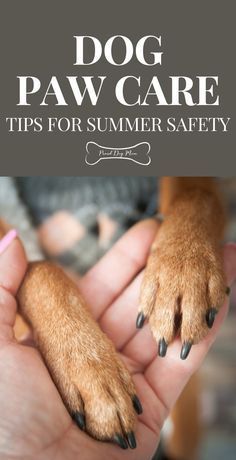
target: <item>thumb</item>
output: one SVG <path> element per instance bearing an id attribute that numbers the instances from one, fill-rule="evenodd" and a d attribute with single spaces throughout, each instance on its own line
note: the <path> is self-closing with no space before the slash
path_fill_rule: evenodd
<path id="1" fill-rule="evenodd" d="M 21 243 L 17 236 L 16 230 L 10 230 L 0 241 L 0 347 L 7 342 L 14 339 L 13 327 L 15 321 L 17 305 L 16 303 L 15 296 L 25 273 L 27 265 L 26 257 Z"/>

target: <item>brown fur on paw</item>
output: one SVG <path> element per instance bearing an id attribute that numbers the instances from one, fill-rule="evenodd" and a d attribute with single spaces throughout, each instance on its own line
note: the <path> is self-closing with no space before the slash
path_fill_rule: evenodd
<path id="1" fill-rule="evenodd" d="M 135 395 L 135 388 L 128 372 L 116 353 L 112 344 L 91 317 L 77 288 L 65 275 L 60 269 L 47 262 L 30 264 L 26 277 L 18 295 L 20 305 L 24 315 L 33 326 L 37 343 L 51 374 L 65 404 L 77 425 L 98 440 L 115 442 L 123 448 L 134 448 L 136 444 L 134 433 L 136 420 L 135 411 L 139 412 L 141 406 L 138 399 Z"/>
<path id="2" fill-rule="evenodd" d="M 137 320 L 137 327 L 142 327 L 145 318 L 149 319 L 151 330 L 158 344 L 158 352 L 160 356 L 165 357 L 168 346 L 176 335 L 180 334 L 182 343 L 181 358 L 186 360 L 192 345 L 197 343 L 206 336 L 209 330 L 213 325 L 215 317 L 225 298 L 226 288 L 219 240 L 214 231 L 214 225 L 208 224 L 208 220 L 203 218 L 200 212 L 204 203 L 199 202 L 199 196 L 196 200 L 194 212 L 191 197 L 187 197 L 176 204 L 172 211 L 162 225 L 153 244 L 142 283 L 139 314 Z M 211 214 L 207 209 L 207 205 L 211 210 L 212 203 L 205 202 L 205 211 L 207 216 Z M 195 212 L 199 207 L 199 215 Z"/>

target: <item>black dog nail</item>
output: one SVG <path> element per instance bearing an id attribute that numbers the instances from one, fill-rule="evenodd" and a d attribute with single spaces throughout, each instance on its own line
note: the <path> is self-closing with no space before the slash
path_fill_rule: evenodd
<path id="1" fill-rule="evenodd" d="M 210 308 L 212 309 L 209 309 L 206 315 L 206 321 L 209 328 L 213 328 L 212 327 L 214 323 L 215 317 L 217 313 L 217 310 L 214 308 Z"/>
<path id="2" fill-rule="evenodd" d="M 230 293 L 230 287 L 228 286 L 227 285 L 226 289 L 225 293 L 226 291 L 226 295 L 229 295 Z"/>
<path id="3" fill-rule="evenodd" d="M 135 394 L 132 399 L 133 405 L 135 410 L 138 415 L 140 415 L 143 411 L 141 403 L 139 399 Z"/>
<path id="4" fill-rule="evenodd" d="M 114 437 L 114 442 L 118 444 L 122 449 L 127 449 L 128 447 L 127 441 L 119 434 L 116 434 Z"/>
<path id="5" fill-rule="evenodd" d="M 84 430 L 86 426 L 85 421 L 85 417 L 82 413 L 78 412 L 77 412 L 72 415 L 72 417 L 73 419 L 81 430 Z"/>
<path id="6" fill-rule="evenodd" d="M 136 447 L 136 441 L 135 436 L 133 432 L 131 432 L 126 434 L 129 446 L 131 449 L 135 449 Z"/>
<path id="7" fill-rule="evenodd" d="M 161 357 L 165 357 L 167 350 L 168 345 L 167 344 L 164 338 L 163 338 L 159 341 L 158 352 L 159 356 Z"/>
<path id="8" fill-rule="evenodd" d="M 184 343 L 182 347 L 180 356 L 182 360 L 185 360 L 189 354 L 190 350 L 191 350 L 192 344 L 191 342 L 184 342 Z"/>
<path id="9" fill-rule="evenodd" d="M 137 317 L 136 324 L 136 328 L 141 329 L 143 326 L 145 321 L 145 317 L 143 313 L 144 312 L 140 312 Z"/>

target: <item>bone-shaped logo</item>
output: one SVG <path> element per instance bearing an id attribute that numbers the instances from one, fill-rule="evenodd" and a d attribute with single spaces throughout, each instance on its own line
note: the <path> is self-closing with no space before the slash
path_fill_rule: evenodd
<path id="1" fill-rule="evenodd" d="M 119 148 L 115 147 L 107 147 L 103 146 L 91 141 L 86 144 L 86 149 L 87 153 L 85 159 L 86 163 L 89 165 L 94 165 L 105 159 L 126 159 L 142 165 L 147 166 L 151 163 L 151 159 L 149 155 L 150 149 L 150 144 L 147 142 L 142 142 L 132 146 Z"/>

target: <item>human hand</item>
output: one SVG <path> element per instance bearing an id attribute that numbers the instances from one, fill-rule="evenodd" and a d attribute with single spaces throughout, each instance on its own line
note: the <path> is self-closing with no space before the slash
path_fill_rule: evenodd
<path id="1" fill-rule="evenodd" d="M 158 224 L 153 221 L 147 221 L 134 226 L 87 275 L 79 281 L 79 288 L 101 326 L 113 341 L 132 374 L 143 409 L 143 414 L 139 416 L 136 433 L 137 449 L 124 451 L 114 445 L 95 441 L 75 426 L 63 404 L 39 353 L 35 348 L 24 343 L 16 343 L 13 332 L 16 310 L 15 295 L 26 269 L 26 262 L 23 250 L 18 240 L 13 241 L 6 251 L 0 255 L 0 411 L 0 460 L 20 459 L 65 460 L 75 459 L 88 460 L 104 458 L 146 460 L 151 458 L 157 446 L 160 430 L 169 412 L 190 376 L 197 370 L 213 341 L 227 311 L 227 301 L 218 315 L 214 325 L 206 339 L 194 347 L 186 362 L 179 359 L 180 344 L 178 340 L 169 346 L 166 358 L 157 357 L 156 345 L 150 333 L 149 326 L 145 325 L 141 331 L 136 331 L 135 324 L 137 313 L 140 284 L 142 276 L 140 272 L 144 266 L 151 243 L 156 233 Z M 229 245 L 224 249 L 225 267 L 228 284 L 231 284 L 236 275 L 236 246 Z"/>

